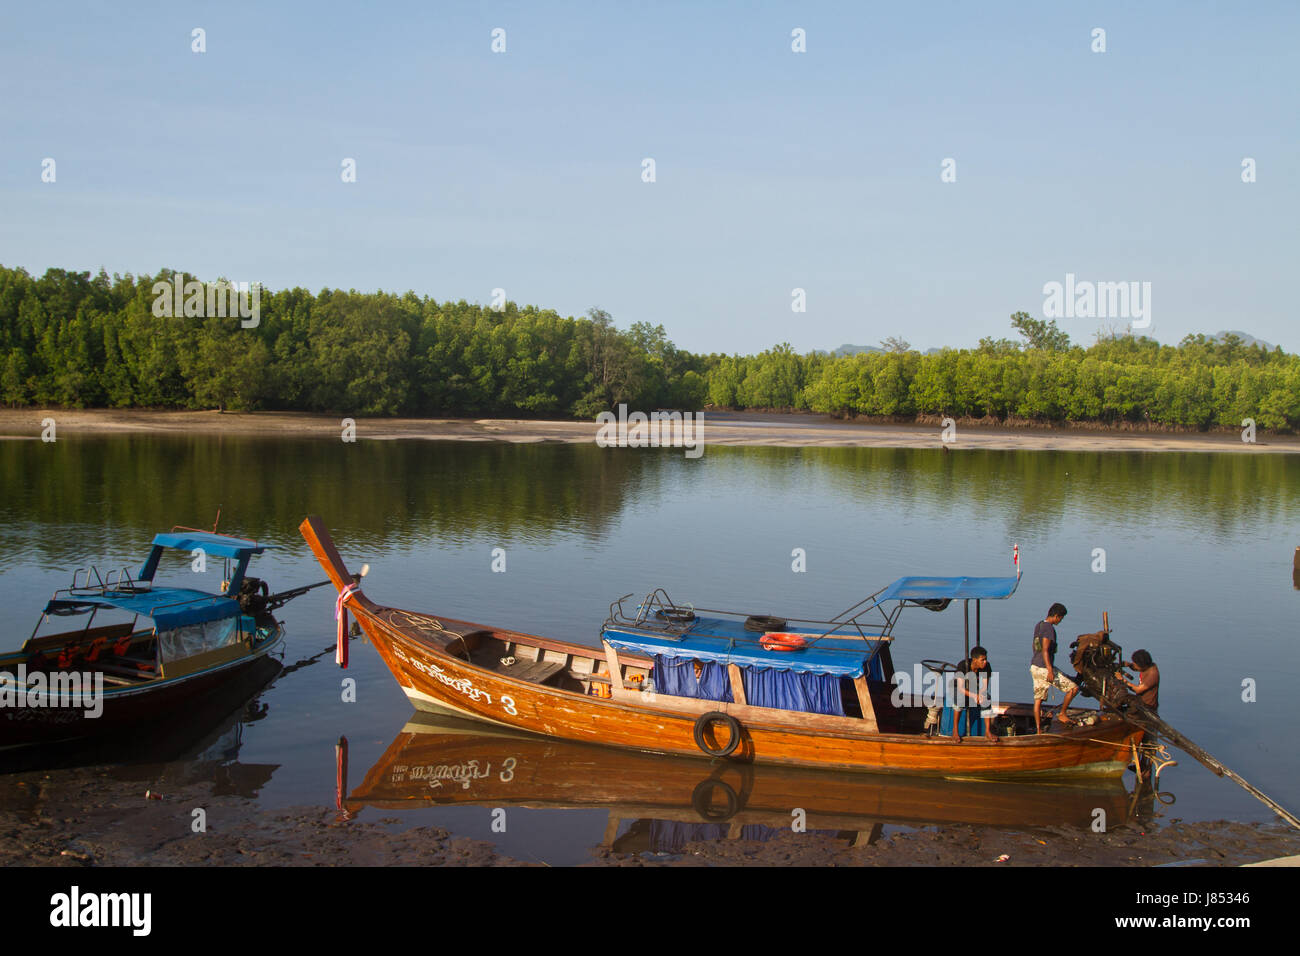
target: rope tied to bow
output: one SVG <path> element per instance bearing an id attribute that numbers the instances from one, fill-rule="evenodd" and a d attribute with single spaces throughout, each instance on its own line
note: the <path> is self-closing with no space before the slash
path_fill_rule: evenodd
<path id="1" fill-rule="evenodd" d="M 336 603 L 335 618 L 337 622 L 337 635 L 336 662 L 341 668 L 346 669 L 348 665 L 348 619 L 346 605 L 346 600 L 351 594 L 359 589 L 359 585 L 355 582 L 348 585 L 340 591 Z"/>

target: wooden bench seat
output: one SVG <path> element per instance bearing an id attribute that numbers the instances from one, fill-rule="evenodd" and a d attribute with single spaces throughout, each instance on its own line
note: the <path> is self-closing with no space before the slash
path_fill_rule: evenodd
<path id="1" fill-rule="evenodd" d="M 540 684 L 544 684 L 560 672 L 567 670 L 567 665 L 563 662 L 517 660 L 513 665 L 500 665 L 495 669 L 497 673 L 519 680 Z"/>
<path id="2" fill-rule="evenodd" d="M 148 667 L 143 669 L 130 664 L 110 663 L 106 662 L 96 665 L 96 669 L 104 672 L 106 676 L 112 674 L 136 678 L 140 680 L 154 679 L 157 675 L 156 665 L 150 663 Z"/>

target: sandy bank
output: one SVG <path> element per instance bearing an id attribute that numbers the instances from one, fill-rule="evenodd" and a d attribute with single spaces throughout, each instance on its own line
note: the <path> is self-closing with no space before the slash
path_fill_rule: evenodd
<path id="1" fill-rule="evenodd" d="M 214 434 L 266 437 L 313 437 L 338 440 L 342 434 L 342 417 L 298 413 L 185 411 L 0 409 L 0 437 L 40 439 L 43 419 L 54 418 L 58 437 L 98 434 L 148 433 L 165 435 Z M 1259 454 L 1300 453 L 1300 437 L 1261 436 L 1256 443 L 1244 443 L 1237 432 L 1195 433 L 1128 432 L 1042 428 L 1004 428 L 958 425 L 952 449 L 1110 451 L 1209 451 Z M 825 416 L 734 413 L 705 413 L 703 435 L 706 446 L 943 448 L 939 427 L 918 425 L 868 424 L 838 421 Z M 593 422 L 492 419 L 438 419 L 356 418 L 357 440 L 415 439 L 469 441 L 593 443 L 599 427 Z"/>

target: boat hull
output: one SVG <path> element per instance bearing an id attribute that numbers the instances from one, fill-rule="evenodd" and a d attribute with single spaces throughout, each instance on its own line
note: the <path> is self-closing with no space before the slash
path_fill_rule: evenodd
<path id="1" fill-rule="evenodd" d="M 179 677 L 148 682 L 126 687 L 105 687 L 102 696 L 102 712 L 96 717 L 89 716 L 85 706 L 16 706 L 5 697 L 0 708 L 0 750 L 86 739 L 107 735 L 144 724 L 187 714 L 192 708 L 229 685 L 238 682 L 257 663 L 281 645 L 283 630 L 278 628 L 276 636 L 265 640 L 253 651 L 235 660 Z M 14 672 L 23 659 L 20 654 L 0 660 L 0 671 Z"/>
<path id="2" fill-rule="evenodd" d="M 514 632 L 377 605 L 359 589 L 360 576 L 351 575 L 319 517 L 310 516 L 299 529 L 341 597 L 416 708 L 560 739 L 676 756 L 717 759 L 697 745 L 697 729 L 704 714 L 722 712 L 739 726 L 730 762 L 955 778 L 994 779 L 1121 775 L 1143 732 L 1111 714 L 1099 714 L 1095 724 L 1057 734 L 962 740 L 911 733 L 880 732 L 878 720 L 787 711 L 735 703 L 637 692 L 628 688 L 623 673 L 649 674 L 650 659 Z M 516 654 L 526 654 L 530 663 L 518 677 L 502 672 L 516 667 Z M 593 695 L 598 675 L 609 686 L 609 696 Z M 699 728 L 706 744 L 711 731 Z"/>
<path id="3" fill-rule="evenodd" d="M 444 716 L 454 716 L 557 738 L 656 753 L 710 759 L 695 742 L 695 724 L 702 712 L 717 711 L 735 716 L 742 729 L 742 741 L 729 760 L 786 766 L 980 779 L 1086 775 L 1115 776 L 1122 774 L 1141 731 L 1115 719 L 1063 734 L 953 741 L 949 738 L 848 730 L 851 720 L 719 702 L 637 694 L 632 701 L 604 699 L 503 677 L 446 652 L 433 628 L 426 638 L 407 624 L 395 627 L 391 618 L 409 622 L 422 616 L 359 602 L 351 606 L 380 655 L 417 710 Z M 430 618 L 450 633 L 483 630 L 473 623 Z M 497 630 L 495 634 L 525 642 L 536 637 Z M 590 655 L 593 649 L 572 645 L 575 651 Z"/>

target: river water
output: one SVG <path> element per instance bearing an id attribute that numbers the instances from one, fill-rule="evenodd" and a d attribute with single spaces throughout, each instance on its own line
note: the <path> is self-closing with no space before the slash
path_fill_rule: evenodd
<path id="1" fill-rule="evenodd" d="M 675 449 L 604 449 L 583 445 L 128 436 L 0 441 L 0 597 L 11 625 L 4 646 L 17 649 L 37 621 L 45 600 L 81 566 L 138 568 L 154 533 L 179 525 L 209 527 L 220 507 L 222 529 L 278 546 L 252 569 L 277 591 L 324 578 L 295 529 L 307 512 L 322 515 L 349 565 L 371 564 L 366 593 L 382 603 L 594 645 L 612 599 L 664 587 L 676 602 L 803 618 L 833 615 L 904 574 L 1009 575 L 1013 545 L 1019 545 L 1024 576 L 1014 597 L 983 603 L 983 637 L 1006 700 L 1030 700 L 1029 645 L 1034 625 L 1055 600 L 1069 607 L 1062 638 L 1097 629 L 1108 610 L 1115 640 L 1128 651 L 1145 646 L 1161 668 L 1161 716 L 1285 806 L 1300 807 L 1300 753 L 1294 743 L 1296 687 L 1300 681 L 1292 555 L 1300 540 L 1300 455 L 714 447 L 693 461 Z M 649 758 L 434 729 L 428 737 L 402 736 L 413 710 L 374 650 L 358 639 L 346 674 L 332 663 L 333 597 L 323 588 L 287 605 L 286 672 L 225 720 L 194 727 L 194 740 L 167 756 L 179 773 L 199 767 L 268 808 L 336 803 L 336 741 L 346 737 L 352 810 L 364 817 L 395 817 L 490 841 L 515 858 L 578 863 L 601 841 L 671 849 L 687 830 L 780 824 L 779 807 L 805 793 L 834 831 L 866 830 L 869 820 L 903 821 L 897 806 L 945 802 L 927 783 L 807 779 L 763 771 L 719 788 L 708 762 L 645 763 Z M 1273 816 L 1251 797 L 1181 754 L 1163 777 L 1163 819 L 1264 821 Z M 961 608 L 940 613 L 909 609 L 896 630 L 895 664 L 962 657 Z M 958 790 L 950 803 L 969 808 L 969 823 L 1043 822 L 1042 792 Z M 1061 792 L 1058 823 L 1087 824 L 1085 808 L 1117 796 Z M 216 589 L 221 572 L 215 561 L 201 580 L 184 565 L 171 567 L 170 583 Z M 512 806 L 507 832 L 493 830 L 493 807 Z M 727 800 L 736 795 L 756 812 L 731 816 Z M 356 680 L 355 702 L 344 700 L 343 678 Z"/>

